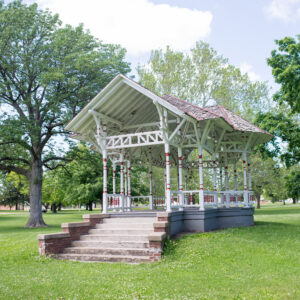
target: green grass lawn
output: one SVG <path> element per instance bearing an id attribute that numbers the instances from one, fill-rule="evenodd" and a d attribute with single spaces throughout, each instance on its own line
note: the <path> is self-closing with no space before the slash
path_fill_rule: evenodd
<path id="1" fill-rule="evenodd" d="M 37 233 L 61 231 L 60 226 L 62 222 L 78 221 L 85 212 L 66 211 L 55 214 L 45 214 L 45 221 L 52 227 L 44 229 L 27 229 L 23 228 L 28 216 L 27 213 L 11 214 L 0 214 L 0 299 L 300 299 L 300 206 L 288 205 L 284 206 L 268 207 L 257 211 L 255 216 L 256 226 L 245 228 L 238 228 L 202 234 L 194 234 L 182 237 L 178 240 L 169 242 L 162 261 L 156 263 L 135 265 L 100 263 L 87 263 L 60 261 L 38 255 Z"/>

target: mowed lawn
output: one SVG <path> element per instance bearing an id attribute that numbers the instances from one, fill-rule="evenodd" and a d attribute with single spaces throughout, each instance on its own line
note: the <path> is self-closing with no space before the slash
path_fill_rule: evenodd
<path id="1" fill-rule="evenodd" d="M 269 207 L 257 210 L 255 215 L 256 227 L 230 229 L 202 234 L 192 234 L 173 241 L 169 242 L 162 261 L 156 263 L 135 265 L 100 263 L 87 263 L 60 261 L 38 255 L 37 234 L 60 231 L 60 223 L 78 221 L 85 212 L 61 212 L 55 215 L 50 213 L 44 215 L 46 222 L 52 227 L 44 229 L 23 229 L 28 213 L 0 214 L 0 299 L 300 299 L 300 206 L 287 205 L 285 206 Z"/>

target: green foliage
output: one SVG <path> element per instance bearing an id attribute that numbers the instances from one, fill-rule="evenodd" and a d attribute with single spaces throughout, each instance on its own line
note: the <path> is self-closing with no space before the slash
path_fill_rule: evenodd
<path id="1" fill-rule="evenodd" d="M 290 171 L 290 174 L 285 177 L 286 185 L 287 195 L 295 201 L 300 199 L 300 170 L 298 169 Z"/>
<path id="2" fill-rule="evenodd" d="M 203 42 L 197 42 L 195 47 L 190 50 L 190 53 L 186 54 L 174 51 L 168 46 L 165 51 L 157 50 L 152 51 L 150 59 L 147 65 L 138 67 L 138 73 L 140 77 L 140 83 L 146 87 L 160 95 L 169 94 L 197 104 L 203 106 L 210 104 L 214 102 L 225 106 L 235 112 L 252 119 L 256 113 L 263 108 L 265 109 L 269 108 L 268 92 L 268 88 L 266 84 L 261 82 L 251 82 L 247 75 L 242 75 L 239 69 L 229 64 L 227 60 L 220 55 L 212 48 L 207 44 Z"/>
<path id="3" fill-rule="evenodd" d="M 290 37 L 286 37 L 280 40 L 276 40 L 275 42 L 278 46 L 278 50 L 274 50 L 271 52 L 271 56 L 267 61 L 268 65 L 272 67 L 272 73 L 275 79 L 275 82 L 281 85 L 280 89 L 274 96 L 274 100 L 281 104 L 288 103 L 293 113 L 300 113 L 300 35 L 298 35 L 296 40 Z"/>
<path id="4" fill-rule="evenodd" d="M 21 179 L 16 178 L 15 174 L 9 174 L 5 176 L 2 176 L 0 186 L 0 205 L 3 205 L 11 207 L 16 206 L 16 207 L 20 204 L 24 204 L 29 201 L 28 193 L 28 189 L 26 192 L 26 186 L 24 189 L 24 185 L 21 180 Z"/>
<path id="5" fill-rule="evenodd" d="M 63 27 L 57 15 L 53 15 L 48 11 L 39 10 L 37 4 L 27 5 L 23 4 L 19 1 L 13 1 L 7 4 L 1 4 L 0 11 L 0 127 L 0 170 L 11 171 L 27 176 L 30 182 L 30 189 L 37 191 L 30 194 L 32 203 L 40 203 L 43 166 L 52 169 L 58 166 L 63 158 L 57 154 L 63 152 L 54 137 L 61 136 L 66 137 L 68 133 L 64 130 L 64 125 L 96 94 L 115 76 L 119 73 L 127 74 L 130 70 L 129 64 L 124 59 L 126 51 L 118 45 L 104 44 L 96 39 L 80 25 L 74 28 L 69 25 Z M 38 226 L 43 223 L 38 209 L 39 205 L 33 205 L 31 218 L 29 226 Z M 36 221 L 38 214 L 40 221 Z"/>
<path id="6" fill-rule="evenodd" d="M 288 117 L 284 114 L 280 112 L 278 114 L 269 112 L 267 113 L 258 113 L 256 117 L 255 123 L 261 128 L 266 130 L 275 136 L 268 144 L 260 146 L 259 149 L 264 156 L 265 157 L 280 157 L 282 161 L 289 167 L 300 162 L 300 126 L 298 121 L 296 118 Z"/>

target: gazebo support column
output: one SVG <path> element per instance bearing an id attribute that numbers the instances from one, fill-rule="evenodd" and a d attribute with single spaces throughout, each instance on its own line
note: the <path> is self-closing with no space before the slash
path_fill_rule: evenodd
<path id="1" fill-rule="evenodd" d="M 107 206 L 107 150 L 105 149 L 102 150 L 103 162 L 103 209 L 102 213 L 106 214 L 108 209 Z"/>
<path id="2" fill-rule="evenodd" d="M 106 214 L 108 210 L 108 205 L 107 200 L 108 202 L 107 193 L 107 159 L 106 140 L 107 128 L 106 124 L 103 124 L 103 147 L 102 151 L 103 163 L 103 200 L 102 198 L 103 206 L 103 213 Z M 100 129 L 98 124 L 98 130 Z"/>
<path id="3" fill-rule="evenodd" d="M 204 147 L 200 146 L 198 148 L 199 169 L 199 200 L 200 210 L 204 210 L 204 197 L 203 180 L 203 148 Z"/>
<path id="4" fill-rule="evenodd" d="M 182 192 L 183 190 L 183 181 L 182 164 L 182 148 L 178 148 L 178 173 L 179 179 L 178 177 L 179 185 L 179 191 Z M 184 200 L 184 195 L 182 194 L 178 194 L 179 198 L 178 198 L 180 205 L 184 206 L 183 205 Z"/>
<path id="5" fill-rule="evenodd" d="M 116 164 L 114 161 L 112 165 L 113 169 L 113 193 L 115 196 L 116 192 Z M 117 200 L 114 195 L 113 200 L 113 208 L 115 212 L 116 199 Z"/>
<path id="6" fill-rule="evenodd" d="M 121 202 L 121 211 L 124 212 L 124 159 L 123 154 L 120 154 L 120 186 Z"/>
<path id="7" fill-rule="evenodd" d="M 225 168 L 225 190 L 228 191 L 229 191 L 229 183 L 228 172 L 228 168 L 227 157 L 226 160 L 225 165 L 226 163 L 224 170 Z M 229 208 L 230 206 L 230 196 L 227 192 L 226 194 L 226 207 Z"/>
<path id="8" fill-rule="evenodd" d="M 128 162 L 124 161 L 124 194 L 125 202 L 124 202 L 126 207 L 127 207 L 127 203 L 128 189 L 128 176 L 127 167 L 127 163 Z"/>
<path id="9" fill-rule="evenodd" d="M 171 194 L 170 177 L 170 145 L 167 143 L 165 143 L 165 148 L 166 166 L 166 189 L 165 193 L 166 197 L 166 210 L 167 212 L 171 212 L 172 211 L 171 206 Z"/>
<path id="10" fill-rule="evenodd" d="M 218 203 L 217 186 L 217 172 L 216 159 L 216 155 L 215 152 L 212 156 L 213 164 L 213 183 L 214 199 L 214 207 L 216 208 L 218 207 Z"/>
<path id="11" fill-rule="evenodd" d="M 150 210 L 153 210 L 153 198 L 152 183 L 152 163 L 150 158 L 149 171 L 149 206 Z"/>
<path id="12" fill-rule="evenodd" d="M 127 185 L 128 183 L 127 192 L 127 206 L 129 211 L 131 211 L 131 164 L 129 160 L 127 163 Z"/>
<path id="13" fill-rule="evenodd" d="M 238 188 L 237 183 L 237 166 L 235 161 L 234 166 L 234 189 L 236 192 Z M 235 194 L 236 206 L 238 206 L 239 197 L 240 196 L 236 195 Z"/>
<path id="14" fill-rule="evenodd" d="M 247 177 L 246 162 L 247 156 L 246 158 L 246 154 L 244 151 L 242 155 L 243 167 L 243 177 L 244 193 L 244 203 L 245 207 L 248 207 L 249 206 L 248 199 L 247 181 Z"/>
<path id="15" fill-rule="evenodd" d="M 251 198 L 250 200 L 250 192 L 252 191 L 252 187 L 251 172 L 251 163 L 250 154 L 248 157 L 248 192 L 249 190 L 248 197 L 249 199 L 248 200 L 250 205 L 253 205 L 250 202 Z"/>
<path id="16" fill-rule="evenodd" d="M 223 208 L 224 204 L 224 195 L 221 193 L 223 189 L 223 170 L 221 165 L 220 167 L 219 173 L 220 175 L 220 195 L 221 205 Z"/>

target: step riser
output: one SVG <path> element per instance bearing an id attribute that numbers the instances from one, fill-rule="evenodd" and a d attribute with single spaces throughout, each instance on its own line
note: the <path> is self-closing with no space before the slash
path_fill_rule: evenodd
<path id="1" fill-rule="evenodd" d="M 84 235 L 82 236 L 81 236 L 80 240 L 87 241 L 100 241 L 98 242 L 105 241 L 121 241 L 119 242 L 126 241 L 145 241 L 145 243 L 148 239 L 147 236 L 142 236 L 128 235 L 124 236 L 118 235 L 109 235 L 105 236 L 97 235 Z"/>
<path id="2" fill-rule="evenodd" d="M 89 232 L 89 234 L 103 234 L 107 235 L 111 234 L 130 235 L 143 235 L 150 234 L 154 232 L 154 230 L 150 230 L 142 229 L 144 230 L 128 229 L 91 229 Z"/>
<path id="3" fill-rule="evenodd" d="M 137 263 L 150 262 L 150 259 L 148 258 L 141 258 L 137 257 L 129 258 L 123 257 L 125 258 L 115 257 L 102 257 L 100 258 L 96 256 L 84 256 L 78 255 L 74 256 L 74 255 L 71 256 L 67 254 L 61 254 L 56 256 L 58 257 L 56 258 L 61 259 L 75 261 L 95 262 L 118 262 L 133 263 Z"/>
<path id="4" fill-rule="evenodd" d="M 76 248 L 66 248 L 64 251 L 65 254 L 89 254 L 94 255 L 92 254 L 105 255 L 122 255 L 127 256 L 125 255 L 136 256 L 145 256 L 149 255 L 149 250 L 147 249 L 107 249 L 95 248 L 97 249 L 84 248 L 80 249 Z"/>
<path id="5" fill-rule="evenodd" d="M 114 241 L 116 242 L 110 242 L 82 241 L 74 241 L 72 244 L 72 246 L 79 247 L 89 247 L 108 248 L 117 248 L 115 249 L 124 248 L 139 248 L 144 249 L 149 248 L 149 243 L 147 242 L 120 242 Z"/>
<path id="6" fill-rule="evenodd" d="M 103 223 L 112 223 L 116 224 L 123 223 L 141 223 L 146 224 L 144 223 L 153 224 L 157 219 L 155 218 L 105 218 L 104 220 L 103 218 Z"/>
<path id="7" fill-rule="evenodd" d="M 100 223 L 102 224 L 97 224 L 95 228 L 98 229 L 140 229 L 153 230 L 153 223 L 146 224 L 134 223 L 121 223 L 123 224 L 115 223 Z"/>

